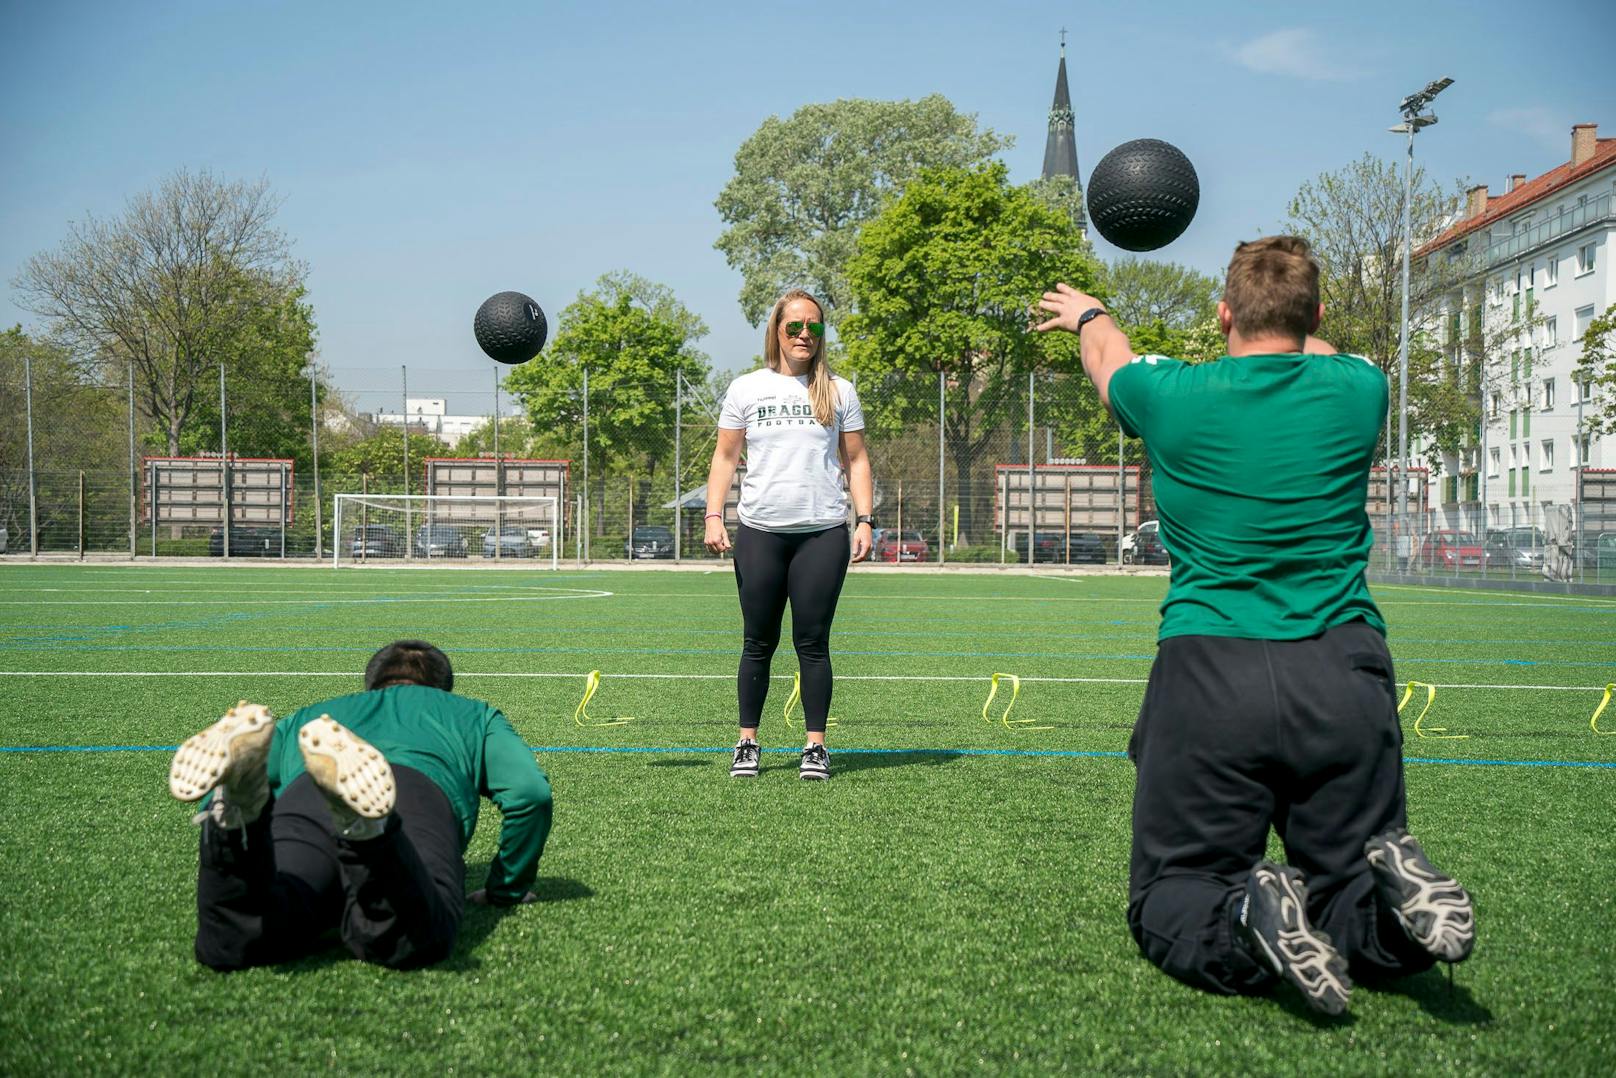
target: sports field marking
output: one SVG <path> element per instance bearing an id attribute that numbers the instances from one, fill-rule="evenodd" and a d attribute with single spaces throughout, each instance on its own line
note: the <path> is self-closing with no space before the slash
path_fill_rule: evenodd
<path id="1" fill-rule="evenodd" d="M 460 603 L 474 599 L 481 602 L 525 602 L 568 599 L 587 599 L 611 597 L 614 593 L 606 590 L 584 589 L 535 588 L 534 591 L 571 592 L 567 594 L 532 594 L 509 596 L 491 595 L 463 592 L 442 596 L 383 596 L 364 598 L 256 599 L 229 598 L 186 600 L 148 600 L 126 599 L 88 600 L 0 600 L 0 605 L 15 606 L 194 606 L 311 605 L 323 606 L 342 605 L 389 605 L 405 603 Z"/>
<path id="2" fill-rule="evenodd" d="M 920 748 L 903 749 L 837 749 L 837 755 L 894 755 L 959 757 L 994 757 L 1081 759 L 1126 759 L 1126 752 L 1102 750 L 967 749 Z M 674 755 L 702 754 L 729 756 L 734 747 L 574 746 L 530 746 L 532 752 L 551 755 L 572 754 Z M 1406 757 L 1404 763 L 1464 766 L 1493 766 L 1598 769 L 1616 769 L 1616 762 L 1440 758 Z M 64 745 L 60 746 L 0 746 L 0 754 L 96 753 L 155 753 L 177 751 L 178 745 Z M 763 748 L 764 753 L 795 755 L 800 751 L 794 748 Z"/>
<path id="3" fill-rule="evenodd" d="M 141 677 L 160 678 L 334 677 L 358 679 L 360 675 L 354 671 L 14 671 L 0 670 L 0 677 L 127 678 Z M 1579 686 L 1530 684 L 1433 683 L 1421 681 L 1440 689 L 1463 690 L 1601 692 L 1605 685 Z M 836 674 L 836 681 L 905 682 L 991 682 L 991 675 L 856 675 Z M 456 671 L 455 678 L 560 679 L 588 679 L 588 671 L 567 673 L 530 671 L 508 672 L 474 672 Z M 602 679 L 681 680 L 704 680 L 733 681 L 736 674 L 658 673 L 628 673 L 602 673 Z M 1059 677 L 1023 676 L 1021 683 L 1145 685 L 1149 680 L 1144 678 Z M 771 680 L 790 681 L 794 674 L 771 675 Z"/>

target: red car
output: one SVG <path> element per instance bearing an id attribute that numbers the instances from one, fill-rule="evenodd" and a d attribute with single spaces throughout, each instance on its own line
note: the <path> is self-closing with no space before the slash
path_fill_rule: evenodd
<path id="1" fill-rule="evenodd" d="M 875 545 L 872 560 L 886 562 L 923 562 L 929 560 L 929 545 L 918 531 L 909 531 L 885 530 Z"/>
<path id="2" fill-rule="evenodd" d="M 1486 555 L 1482 542 L 1471 532 L 1454 530 L 1438 530 L 1430 533 L 1422 540 L 1417 560 L 1423 567 L 1450 570 L 1467 570 L 1482 571 L 1486 565 Z"/>

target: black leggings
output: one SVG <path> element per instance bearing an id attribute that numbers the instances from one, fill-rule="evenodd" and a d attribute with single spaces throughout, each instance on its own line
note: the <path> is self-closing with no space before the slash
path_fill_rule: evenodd
<path id="1" fill-rule="evenodd" d="M 779 643 L 783 612 L 789 598 L 793 621 L 793 642 L 799 662 L 805 728 L 812 732 L 825 732 L 832 693 L 832 671 L 828 648 L 829 632 L 850 559 L 850 536 L 844 524 L 810 533 L 773 533 L 740 525 L 734 541 L 734 564 L 743 618 L 743 646 L 738 678 L 741 729 L 757 728 L 768 693 L 771 659 Z"/>

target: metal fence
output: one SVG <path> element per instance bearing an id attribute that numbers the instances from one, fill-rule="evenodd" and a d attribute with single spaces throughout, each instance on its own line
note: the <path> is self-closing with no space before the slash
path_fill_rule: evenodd
<path id="1" fill-rule="evenodd" d="M 636 558 L 711 559 L 702 542 L 706 491 L 722 385 L 691 385 L 677 374 L 653 385 L 584 378 L 568 400 L 565 418 L 537 430 L 518 413 L 496 370 L 484 386 L 468 385 L 464 371 L 393 367 L 364 372 L 350 392 L 362 406 L 342 407 L 310 376 L 307 406 L 270 402 L 260 387 L 235 384 L 226 367 L 178 452 L 143 418 L 133 384 L 91 384 L 55 368 L 41 372 L 24 357 L 0 369 L 0 518 L 9 554 L 317 558 L 333 548 L 332 500 L 338 493 L 539 495 L 558 498 L 560 558 L 578 564 Z M 1039 374 L 956 383 L 939 374 L 857 382 L 875 474 L 878 562 L 928 564 L 1166 564 L 1166 554 L 1139 525 L 1154 518 L 1151 473 L 1140 442 L 1123 437 L 1084 379 Z M 1377 532 L 1373 568 L 1435 576 L 1481 573 L 1511 579 L 1616 580 L 1616 480 L 1590 486 L 1571 505 L 1432 506 L 1433 486 L 1418 475 L 1407 524 L 1392 513 L 1383 469 L 1378 469 L 1367 504 Z M 735 524 L 733 487 L 726 516 Z"/>

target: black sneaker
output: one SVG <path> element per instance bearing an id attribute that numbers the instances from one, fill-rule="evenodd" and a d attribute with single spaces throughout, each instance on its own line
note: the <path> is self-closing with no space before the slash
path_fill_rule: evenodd
<path id="1" fill-rule="evenodd" d="M 1402 828 L 1394 828 L 1366 842 L 1365 851 L 1381 899 L 1393 910 L 1409 937 L 1437 959 L 1451 964 L 1467 959 L 1474 945 L 1474 915 L 1471 897 L 1457 881 L 1431 866 L 1418 842 Z"/>
<path id="2" fill-rule="evenodd" d="M 829 754 L 824 744 L 808 743 L 802 751 L 798 778 L 806 780 L 827 780 L 830 776 Z"/>
<path id="3" fill-rule="evenodd" d="M 1251 869 L 1239 923 L 1252 950 L 1268 968 L 1297 987 L 1313 1009 L 1334 1016 L 1346 1010 L 1351 986 L 1345 960 L 1336 952 L 1327 934 L 1311 926 L 1306 913 L 1307 890 L 1303 874 L 1295 868 L 1263 862 Z"/>
<path id="4" fill-rule="evenodd" d="M 741 739 L 735 747 L 730 772 L 730 777 L 757 777 L 759 773 L 760 751 L 758 743 L 752 739 Z"/>

